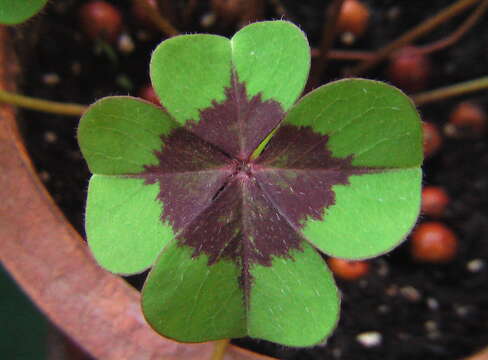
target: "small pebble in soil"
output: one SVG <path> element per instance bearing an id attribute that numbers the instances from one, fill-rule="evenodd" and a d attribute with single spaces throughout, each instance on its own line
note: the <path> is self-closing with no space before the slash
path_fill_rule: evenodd
<path id="1" fill-rule="evenodd" d="M 377 267 L 376 265 L 377 270 L 376 271 L 379 276 L 384 277 L 388 276 L 388 275 L 390 271 L 388 263 L 382 259 L 379 259 L 377 262 Z"/>
<path id="2" fill-rule="evenodd" d="M 58 74 L 54 73 L 47 73 L 42 76 L 42 82 L 47 85 L 49 86 L 53 86 L 57 85 L 60 81 L 60 77 Z"/>
<path id="3" fill-rule="evenodd" d="M 393 297 L 397 295 L 399 290 L 397 285 L 396 284 L 392 284 L 385 289 L 385 294 L 391 297 Z"/>
<path id="4" fill-rule="evenodd" d="M 426 215 L 433 217 L 441 217 L 443 216 L 448 205 L 450 200 L 448 195 L 446 191 L 442 187 L 438 186 L 425 186 L 422 191 L 422 201 L 421 212 Z"/>
<path id="5" fill-rule="evenodd" d="M 71 70 L 72 74 L 76 76 L 80 74 L 82 70 L 82 67 L 80 63 L 78 62 L 73 62 L 71 65 Z"/>
<path id="6" fill-rule="evenodd" d="M 376 331 L 367 331 L 369 332 L 364 332 L 356 336 L 356 339 L 359 343 L 365 347 L 369 348 L 374 347 L 381 345 L 382 341 L 382 334 Z"/>
<path id="7" fill-rule="evenodd" d="M 391 56 L 387 70 L 386 70 L 388 79 L 403 90 L 410 93 L 419 91 L 423 89 L 427 86 L 431 71 L 431 64 L 430 60 L 427 56 L 420 53 L 415 47 L 409 46 L 400 49 Z"/>
<path id="8" fill-rule="evenodd" d="M 212 12 L 210 12 L 203 15 L 200 20 L 200 23 L 203 28 L 208 28 L 215 24 L 216 20 L 216 15 Z"/>
<path id="9" fill-rule="evenodd" d="M 429 309 L 434 311 L 439 309 L 439 302 L 434 298 L 429 297 L 426 301 L 427 305 L 427 306 Z"/>
<path id="10" fill-rule="evenodd" d="M 436 125 L 432 123 L 426 122 L 422 122 L 423 132 L 423 143 L 424 155 L 427 157 L 431 156 L 437 152 L 440 148 L 442 144 L 442 138 L 440 133 Z"/>
<path id="11" fill-rule="evenodd" d="M 485 112 L 481 107 L 481 106 L 472 102 L 466 101 L 458 104 L 451 112 L 448 123 L 445 125 L 444 130 L 445 135 L 449 137 L 466 138 L 482 136 L 486 129 L 487 116 Z"/>
<path id="12" fill-rule="evenodd" d="M 44 134 L 44 140 L 45 142 L 50 144 L 54 143 L 58 140 L 58 136 L 52 131 L 46 131 Z"/>
<path id="13" fill-rule="evenodd" d="M 457 304 L 453 306 L 456 313 L 459 317 L 466 317 L 472 313 L 473 311 L 473 307 L 468 305 L 461 305 Z"/>
<path id="14" fill-rule="evenodd" d="M 119 10 L 108 2 L 99 0 L 97 1 L 90 1 L 85 3 L 81 8 L 79 13 L 81 26 L 86 35 L 93 40 L 102 39 L 111 42 L 115 42 L 120 34 L 122 27 L 122 16 Z"/>
<path id="15" fill-rule="evenodd" d="M 411 302 L 418 302 L 422 297 L 421 293 L 415 288 L 411 286 L 405 286 L 400 288 L 400 294 L 406 299 Z"/>
<path id="16" fill-rule="evenodd" d="M 329 258 L 327 261 L 333 273 L 340 278 L 344 280 L 355 280 L 360 278 L 364 276 L 368 273 L 369 269 L 369 263 L 365 261 L 350 261 L 342 259 L 336 258 Z"/>
<path id="17" fill-rule="evenodd" d="M 339 348 L 336 348 L 332 349 L 332 355 L 333 357 L 339 359 L 337 358 L 341 358 L 342 354 L 342 350 Z"/>
<path id="18" fill-rule="evenodd" d="M 121 53 L 128 54 L 132 53 L 135 49 L 135 45 L 133 40 L 131 36 L 128 34 L 124 32 L 125 33 L 122 33 L 118 39 L 118 49 L 119 49 Z"/>
<path id="19" fill-rule="evenodd" d="M 421 262 L 442 263 L 451 261 L 457 253 L 458 243 L 457 237 L 452 230 L 442 223 L 433 221 L 431 222 L 426 222 L 421 224 L 413 231 L 410 246 L 411 255 L 416 260 Z"/>
<path id="20" fill-rule="evenodd" d="M 436 322 L 432 320 L 429 320 L 424 323 L 424 325 L 425 329 L 429 332 L 439 331 L 439 327 L 437 323 L 438 322 Z"/>
<path id="21" fill-rule="evenodd" d="M 39 177 L 41 180 L 41 181 L 45 182 L 45 183 L 49 181 L 51 177 L 50 174 L 46 171 L 43 170 L 39 172 Z"/>
<path id="22" fill-rule="evenodd" d="M 482 271 L 485 266 L 486 265 L 484 260 L 480 259 L 474 259 L 470 261 L 466 264 L 466 266 L 467 270 L 473 273 L 476 273 Z"/>
<path id="23" fill-rule="evenodd" d="M 337 32 L 342 34 L 349 33 L 349 37 L 353 36 L 352 42 L 357 38 L 362 36 L 366 30 L 369 22 L 370 13 L 368 7 L 358 0 L 345 0 L 342 6 L 337 23 Z"/>

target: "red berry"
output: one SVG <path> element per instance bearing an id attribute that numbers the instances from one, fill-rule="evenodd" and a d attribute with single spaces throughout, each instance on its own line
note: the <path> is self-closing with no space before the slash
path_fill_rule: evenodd
<path id="1" fill-rule="evenodd" d="M 336 258 L 329 258 L 327 261 L 329 266 L 334 274 L 340 278 L 347 280 L 355 280 L 362 277 L 368 273 L 369 269 L 369 263 L 365 261 L 352 261 Z"/>
<path id="2" fill-rule="evenodd" d="M 436 125 L 426 122 L 422 122 L 423 132 L 423 142 L 424 154 L 426 157 L 430 156 L 439 150 L 442 144 L 442 138 L 438 129 Z"/>
<path id="3" fill-rule="evenodd" d="M 83 5 L 80 10 L 80 19 L 82 28 L 86 35 L 93 39 L 101 38 L 107 41 L 113 42 L 116 41 L 121 31 L 122 25 L 122 17 L 120 11 L 112 5 L 104 1 L 90 1 Z"/>
<path id="4" fill-rule="evenodd" d="M 245 14 L 247 3 L 246 5 L 246 1 L 240 0 L 212 0 L 211 3 L 213 12 L 217 15 L 219 19 L 223 19 L 227 23 L 231 23 L 235 22 L 241 18 Z"/>
<path id="5" fill-rule="evenodd" d="M 337 22 L 337 32 L 342 33 L 351 33 L 356 37 L 360 37 L 365 31 L 367 27 L 369 20 L 369 10 L 364 4 L 357 0 L 346 0 L 343 4 Z"/>
<path id="6" fill-rule="evenodd" d="M 421 90 L 427 85 L 431 70 L 431 63 L 428 57 L 422 54 L 414 47 L 410 46 L 401 49 L 392 55 L 387 70 L 387 76 L 395 85 L 408 92 L 413 92 Z"/>
<path id="7" fill-rule="evenodd" d="M 446 226 L 439 222 L 426 222 L 419 225 L 412 234 L 411 245 L 411 253 L 414 259 L 418 261 L 436 263 L 448 262 L 454 258 L 456 254 L 458 246 L 458 241 L 456 235 Z"/>
<path id="8" fill-rule="evenodd" d="M 138 96 L 145 100 L 146 100 L 155 104 L 156 105 L 161 106 L 159 99 L 155 92 L 153 87 L 151 85 L 147 85 L 139 90 L 139 92 Z"/>
<path id="9" fill-rule="evenodd" d="M 443 188 L 435 186 L 425 186 L 422 191 L 422 204 L 421 208 L 423 214 L 434 217 L 440 217 L 443 215 L 446 208 L 449 202 L 449 197 Z"/>
<path id="10" fill-rule="evenodd" d="M 483 109 L 477 104 L 470 102 L 461 102 L 452 111 L 449 118 L 449 122 L 446 124 L 445 131 L 447 135 L 454 136 L 471 136 L 482 135 L 486 128 L 487 116 Z"/>
<path id="11" fill-rule="evenodd" d="M 146 25 L 148 27 L 153 29 L 157 29 L 157 27 L 148 15 L 146 9 L 141 3 L 142 0 L 132 0 L 132 13 L 137 20 L 142 24 Z M 154 11 L 158 12 L 159 10 L 156 0 L 147 0 L 147 3 Z"/>

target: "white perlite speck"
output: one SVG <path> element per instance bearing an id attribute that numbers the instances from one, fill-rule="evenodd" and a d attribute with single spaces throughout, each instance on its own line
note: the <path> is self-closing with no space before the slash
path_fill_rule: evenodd
<path id="1" fill-rule="evenodd" d="M 479 259 L 474 259 L 470 261 L 469 261 L 466 266 L 468 271 L 473 272 L 473 273 L 481 271 L 484 267 L 485 266 L 485 262 L 483 260 Z"/>
<path id="2" fill-rule="evenodd" d="M 379 346 L 382 342 L 382 335 L 378 332 L 374 331 L 370 331 L 368 332 L 364 332 L 356 336 L 356 340 L 362 345 L 369 348 Z"/>

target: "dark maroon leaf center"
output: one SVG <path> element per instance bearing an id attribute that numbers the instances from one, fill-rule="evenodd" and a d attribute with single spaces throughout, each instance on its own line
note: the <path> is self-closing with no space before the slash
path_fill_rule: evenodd
<path id="1" fill-rule="evenodd" d="M 283 114 L 278 103 L 271 101 L 262 102 L 259 95 L 248 100 L 244 84 L 234 82 L 234 86 L 226 91 L 227 100 L 220 104 L 214 103 L 211 108 L 201 111 L 201 120 L 185 128 L 177 129 L 167 136 L 162 137 L 163 146 L 157 154 L 159 165 L 146 166 L 142 175 L 148 184 L 159 183 L 160 191 L 158 198 L 162 205 L 162 221 L 170 223 L 174 229 L 178 243 L 193 248 L 193 256 L 208 255 L 210 265 L 222 259 L 229 259 L 237 263 L 242 269 L 241 283 L 245 289 L 249 288 L 250 274 L 249 269 L 254 263 L 270 267 L 273 256 L 288 257 L 291 249 L 300 250 L 303 239 L 299 231 L 307 218 L 321 219 L 326 208 L 334 204 L 335 198 L 332 187 L 338 184 L 347 185 L 349 176 L 372 171 L 350 165 L 352 158 L 334 158 L 327 147 L 328 137 L 314 132 L 309 128 L 286 125 L 280 127 L 258 159 L 250 161 L 250 155 L 271 130 L 281 121 Z"/>

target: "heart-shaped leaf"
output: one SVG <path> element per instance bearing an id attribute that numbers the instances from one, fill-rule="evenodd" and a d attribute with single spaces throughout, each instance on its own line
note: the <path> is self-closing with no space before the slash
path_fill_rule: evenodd
<path id="1" fill-rule="evenodd" d="M 80 146 L 94 175 L 90 181 L 87 209 L 87 234 L 90 248 L 102 266 L 116 273 L 135 273 L 154 265 L 143 289 L 142 306 L 147 320 L 159 334 L 185 342 L 198 342 L 231 337 L 252 336 L 292 346 L 308 346 L 320 342 L 333 330 L 338 318 L 339 300 L 333 278 L 316 249 L 335 256 L 353 259 L 378 255 L 401 243 L 418 215 L 420 194 L 421 130 L 418 114 L 408 98 L 395 88 L 378 82 L 358 79 L 343 80 L 318 88 L 293 106 L 305 83 L 310 63 L 309 47 L 303 34 L 296 26 L 284 21 L 258 23 L 245 27 L 231 39 L 210 35 L 185 35 L 166 40 L 154 52 L 151 62 L 151 79 L 165 109 L 128 97 L 107 98 L 94 104 L 82 118 L 78 133 Z"/>

